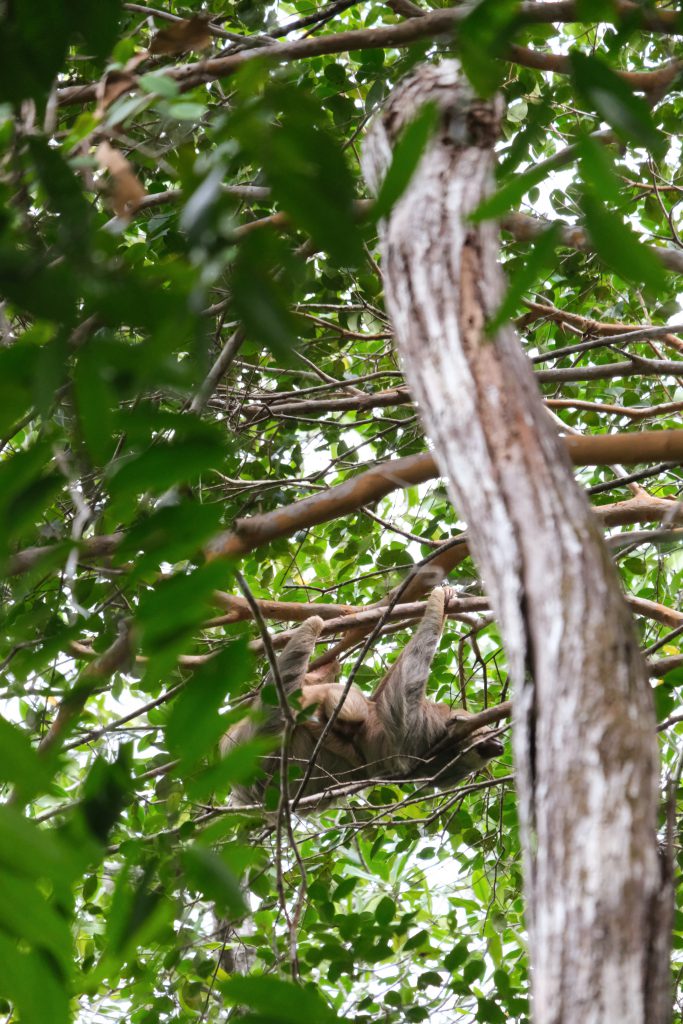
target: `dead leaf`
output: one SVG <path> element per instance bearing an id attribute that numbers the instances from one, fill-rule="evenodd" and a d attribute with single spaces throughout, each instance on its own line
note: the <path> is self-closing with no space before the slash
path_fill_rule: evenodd
<path id="1" fill-rule="evenodd" d="M 149 52 L 154 55 L 162 55 L 179 54 L 191 50 L 202 50 L 209 46 L 212 37 L 208 27 L 208 20 L 206 16 L 195 15 L 191 18 L 176 22 L 155 34 L 150 43 Z"/>
<path id="2" fill-rule="evenodd" d="M 128 220 L 134 215 L 146 193 L 145 189 L 138 179 L 129 161 L 107 141 L 102 141 L 95 152 L 100 167 L 109 173 L 111 180 L 110 198 L 112 207 L 118 217 Z"/>
<path id="3" fill-rule="evenodd" d="M 139 65 L 149 58 L 146 50 L 132 56 L 122 69 L 110 71 L 99 84 L 98 91 L 98 104 L 97 113 L 101 117 L 106 109 L 120 96 L 134 88 L 136 84 L 136 78 L 134 73 Z"/>

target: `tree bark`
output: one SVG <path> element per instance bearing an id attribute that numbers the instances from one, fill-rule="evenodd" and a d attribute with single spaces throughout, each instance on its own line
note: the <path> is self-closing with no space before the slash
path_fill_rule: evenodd
<path id="1" fill-rule="evenodd" d="M 505 295 L 496 224 L 470 222 L 467 217 L 493 189 L 494 151 L 501 105 L 476 99 L 452 61 L 436 67 L 425 66 L 396 89 L 372 127 L 364 146 L 363 169 L 375 191 L 387 168 L 396 139 L 426 101 L 439 109 L 439 124 L 408 187 L 381 227 L 382 261 L 387 306 L 402 361 L 440 472 L 448 479 L 451 499 L 468 526 L 469 543 L 500 625 L 515 691 L 514 746 L 524 865 L 535 1021 L 539 1024 L 662 1024 L 670 1018 L 669 940 L 672 900 L 668 871 L 657 844 L 658 761 L 652 700 L 646 671 L 615 572 L 588 503 L 573 480 L 569 458 L 543 405 L 530 366 L 509 324 L 490 338 L 484 329 Z"/>

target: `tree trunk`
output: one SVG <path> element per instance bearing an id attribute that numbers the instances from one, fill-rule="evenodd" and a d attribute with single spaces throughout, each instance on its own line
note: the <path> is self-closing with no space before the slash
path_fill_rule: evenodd
<path id="1" fill-rule="evenodd" d="M 514 746 L 524 865 L 535 1021 L 539 1024 L 661 1024 L 670 1018 L 669 938 L 672 909 L 671 886 L 657 844 L 658 762 L 651 692 L 631 620 L 616 575 L 587 502 L 575 484 L 567 454 L 542 403 L 530 366 L 510 325 L 487 337 L 484 326 L 498 308 L 506 286 L 499 265 L 498 227 L 492 222 L 473 224 L 466 218 L 491 191 L 500 102 L 476 100 L 453 62 L 424 67 L 396 89 L 372 127 L 364 147 L 363 167 L 371 188 L 378 188 L 397 138 L 425 101 L 438 105 L 439 124 L 408 187 L 381 228 L 386 301 L 406 375 L 454 505 L 468 524 L 470 545 L 500 625 L 515 691 Z"/>

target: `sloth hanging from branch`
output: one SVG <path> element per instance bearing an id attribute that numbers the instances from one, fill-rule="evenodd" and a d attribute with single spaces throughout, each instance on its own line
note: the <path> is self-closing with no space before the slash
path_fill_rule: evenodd
<path id="1" fill-rule="evenodd" d="M 313 709 L 311 715 L 294 726 L 288 745 L 286 762 L 299 778 L 300 796 L 322 795 L 344 785 L 365 780 L 396 778 L 428 781 L 439 786 L 450 786 L 501 754 L 504 746 L 486 723 L 508 716 L 509 707 L 506 703 L 477 715 L 429 700 L 425 694 L 431 666 L 443 628 L 447 593 L 441 586 L 432 592 L 417 630 L 369 699 L 354 685 L 347 687 L 335 682 L 319 682 L 315 673 L 307 674 L 308 664 L 324 621 L 315 615 L 298 627 L 277 659 L 278 681 L 288 702 L 298 691 L 301 710 Z M 285 724 L 281 708 L 266 708 L 258 699 L 252 709 L 261 715 L 261 722 L 246 718 L 226 734 L 223 750 L 258 736 L 282 732 Z M 232 797 L 241 804 L 263 802 L 267 786 L 277 781 L 282 758 L 277 751 L 263 759 L 263 776 L 251 785 L 236 788 Z M 275 682 L 271 671 L 265 682 Z"/>

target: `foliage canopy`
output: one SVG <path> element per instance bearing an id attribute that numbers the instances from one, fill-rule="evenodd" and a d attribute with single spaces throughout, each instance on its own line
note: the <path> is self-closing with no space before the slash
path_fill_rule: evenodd
<path id="1" fill-rule="evenodd" d="M 482 94 L 501 89 L 507 102 L 498 191 L 478 213 L 502 218 L 509 290 L 500 318 L 514 317 L 549 406 L 568 431 L 586 435 L 676 428 L 683 405 L 680 332 L 617 337 L 650 325 L 680 323 L 681 221 L 679 16 L 671 5 L 576 2 L 574 16 L 550 21 L 553 5 L 491 0 L 451 9 L 390 2 L 166 2 L 158 10 L 117 0 L 24 0 L 8 7 L 0 24 L 0 279 L 3 344 L 0 350 L 0 552 L 4 575 L 1 619 L 4 717 L 0 722 L 0 774 L 8 796 L 0 811 L 0 995 L 24 1024 L 130 1020 L 134 1024 L 226 1019 L 283 1024 L 302 1020 L 524 1022 L 529 1016 L 520 867 L 510 749 L 484 776 L 449 792 L 385 785 L 356 794 L 342 807 L 295 822 L 294 837 L 227 805 L 231 785 L 251 776 L 265 747 L 257 741 L 219 761 L 216 741 L 239 716 L 262 667 L 247 644 L 259 634 L 224 594 L 239 594 L 237 567 L 255 599 L 343 604 L 358 610 L 382 599 L 442 543 L 465 530 L 438 480 L 393 490 L 377 501 L 301 525 L 297 517 L 267 545 L 244 545 L 239 558 L 204 557 L 238 521 L 320 494 L 376 464 L 426 450 L 392 347 L 377 258 L 376 224 L 407 184 L 433 126 L 429 109 L 407 129 L 373 212 L 357 160 L 365 124 L 399 77 L 418 61 L 456 54 Z M 666 770 L 675 765 L 682 727 L 672 720 L 683 686 L 680 550 L 675 549 L 677 504 L 682 482 L 680 466 L 633 465 L 641 480 L 639 512 L 622 468 L 596 464 L 576 471 L 605 527 L 650 660 Z M 479 709 L 507 697 L 507 670 L 494 623 L 479 611 L 450 622 L 433 670 L 431 696 Z M 234 926 L 254 957 L 249 976 L 228 975 L 216 966 L 220 940 L 213 912 L 239 923 L 248 898 L 249 924 Z M 368 691 L 410 632 L 389 628 L 359 667 L 355 682 Z M 462 556 L 450 564 L 450 582 L 469 597 L 482 594 L 474 565 Z M 683 917 L 679 909 L 674 937 L 676 977 L 682 969 Z M 342 672 L 350 671 L 358 650 L 346 645 Z M 285 621 L 296 615 L 271 609 L 265 617 Z"/>

